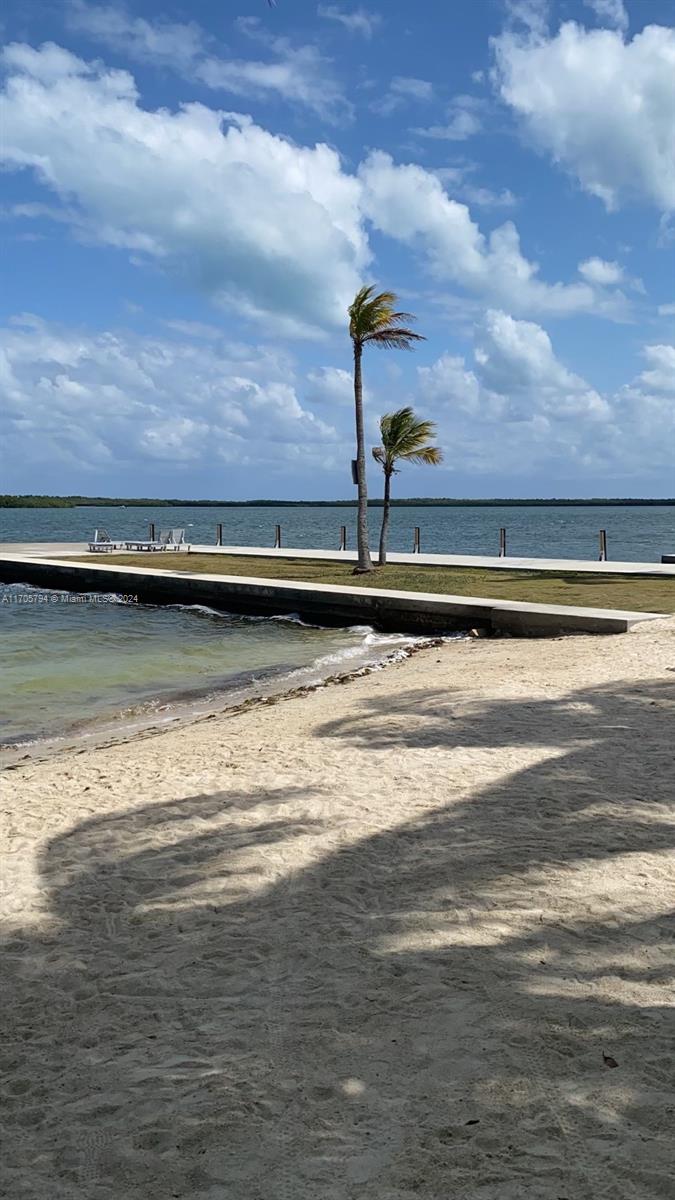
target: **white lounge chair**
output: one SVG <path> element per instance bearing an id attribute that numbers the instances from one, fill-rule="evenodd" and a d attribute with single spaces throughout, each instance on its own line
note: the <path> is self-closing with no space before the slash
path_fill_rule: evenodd
<path id="1" fill-rule="evenodd" d="M 105 529 L 96 529 L 93 540 L 88 543 L 89 552 L 104 552 L 113 551 L 123 546 L 123 543 L 118 543 L 113 541 Z"/>
<path id="2" fill-rule="evenodd" d="M 160 540 L 164 539 L 164 550 L 174 550 L 179 551 L 185 544 L 185 528 L 180 529 L 171 529 L 160 535 Z"/>
<path id="3" fill-rule="evenodd" d="M 156 551 L 179 550 L 185 545 L 185 529 L 169 529 L 160 531 L 159 538 L 153 541 L 144 539 L 127 541 L 124 546 L 129 550 L 152 552 Z"/>

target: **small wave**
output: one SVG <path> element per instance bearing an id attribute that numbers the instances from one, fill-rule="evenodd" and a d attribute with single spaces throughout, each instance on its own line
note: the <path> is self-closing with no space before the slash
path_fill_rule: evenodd
<path id="1" fill-rule="evenodd" d="M 215 618 L 231 619 L 237 614 L 232 614 L 225 611 L 216 609 L 207 605 L 197 604 L 186 604 L 176 603 L 174 604 L 152 606 L 157 608 L 188 612 Z"/>

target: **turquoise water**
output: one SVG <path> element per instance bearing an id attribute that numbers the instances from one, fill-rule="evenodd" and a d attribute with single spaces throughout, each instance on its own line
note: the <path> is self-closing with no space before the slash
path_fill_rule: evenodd
<path id="1" fill-rule="evenodd" d="M 209 707 L 236 703 L 249 696 L 317 682 L 325 676 L 352 670 L 403 648 L 411 639 L 381 636 L 366 627 L 336 630 L 310 627 L 295 619 L 242 617 L 197 606 L 158 607 L 124 603 L 114 596 L 86 597 L 16 585 L 0 585 L 0 746 L 86 732 L 110 722 L 118 729 L 126 724 L 169 719 L 182 713 L 187 705 Z"/>
<path id="2" fill-rule="evenodd" d="M 421 528 L 421 551 L 466 554 L 497 554 L 500 527 L 507 528 L 507 550 L 510 555 L 597 559 L 599 529 L 607 530 L 609 559 L 659 562 L 661 555 L 675 550 L 675 506 L 642 507 L 586 506 L 575 508 L 546 507 L 444 508 L 415 507 L 393 510 L 390 543 L 391 550 L 411 551 L 415 525 Z M 338 549 L 341 524 L 348 527 L 348 546 L 355 545 L 355 510 L 334 507 L 186 509 L 145 508 L 11 509 L 0 509 L 0 542 L 33 541 L 82 541 L 90 539 L 96 527 L 104 526 L 114 538 L 145 536 L 151 521 L 159 528 L 171 526 L 185 527 L 188 540 L 198 543 L 215 543 L 217 523 L 222 522 L 225 544 L 273 546 L 275 524 L 281 524 L 284 547 Z M 379 532 L 378 510 L 371 510 L 370 523 L 373 544 Z"/>

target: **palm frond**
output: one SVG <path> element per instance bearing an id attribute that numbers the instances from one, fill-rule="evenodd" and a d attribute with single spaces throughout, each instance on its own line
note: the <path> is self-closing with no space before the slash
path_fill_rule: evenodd
<path id="1" fill-rule="evenodd" d="M 370 343 L 383 348 L 393 348 L 411 350 L 415 343 L 426 339 L 421 335 L 407 328 L 398 328 L 391 326 L 376 329 L 362 337 L 363 343 Z"/>
<path id="2" fill-rule="evenodd" d="M 367 285 L 360 289 L 348 311 L 350 320 L 349 331 L 354 342 L 362 345 L 369 341 L 388 348 L 410 349 L 413 342 L 424 340 L 423 336 L 415 333 L 404 324 L 415 320 L 415 315 L 396 309 L 397 295 L 389 290 L 375 294 L 374 285 Z"/>
<path id="3" fill-rule="evenodd" d="M 395 462 L 400 459 L 411 462 L 437 466 L 443 459 L 441 448 L 427 444 L 436 434 L 435 422 L 418 419 L 410 406 L 383 415 L 380 421 L 380 428 L 382 440 L 381 455 L 376 456 L 386 470 L 393 470 Z"/>
<path id="4" fill-rule="evenodd" d="M 410 462 L 427 465 L 440 465 L 443 460 L 443 452 L 439 447 L 430 446 L 399 456 Z"/>

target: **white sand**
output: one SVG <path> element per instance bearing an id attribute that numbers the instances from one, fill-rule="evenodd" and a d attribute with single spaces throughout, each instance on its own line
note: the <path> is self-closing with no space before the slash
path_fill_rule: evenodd
<path id="1" fill-rule="evenodd" d="M 4 1098 L 6 1195 L 33 1200 L 356 1200 L 647 1200 L 672 1194 L 673 974 L 675 683 L 675 619 L 641 626 L 623 638 L 451 643 L 380 673 L 302 697 L 123 744 L 24 766 L 3 775 L 5 906 L 9 947 L 4 974 Z"/>

